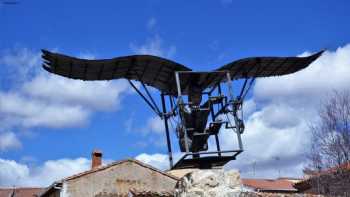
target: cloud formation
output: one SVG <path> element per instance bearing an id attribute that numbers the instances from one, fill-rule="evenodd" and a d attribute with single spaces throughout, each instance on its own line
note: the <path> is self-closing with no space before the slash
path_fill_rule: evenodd
<path id="1" fill-rule="evenodd" d="M 4 187 L 21 186 L 42 187 L 46 187 L 53 183 L 54 181 L 58 181 L 66 177 L 88 170 L 90 167 L 90 162 L 88 159 L 84 158 L 69 159 L 67 158 L 56 160 L 50 160 L 45 162 L 39 166 L 30 166 L 26 164 L 17 162 L 13 160 L 0 159 L 0 185 Z"/>
<path id="2" fill-rule="evenodd" d="M 153 166 L 159 169 L 164 170 L 169 169 L 169 165 L 168 156 L 164 154 L 158 154 L 160 153 L 152 154 L 143 153 L 139 155 L 134 158 L 145 163 Z"/>
<path id="3" fill-rule="evenodd" d="M 305 69 L 297 73 L 281 77 L 266 78 L 257 80 L 253 90 L 253 96 L 251 99 L 257 105 L 255 110 L 247 119 L 245 132 L 243 136 L 245 151 L 237 160 L 231 163 L 231 167 L 239 168 L 247 176 L 251 176 L 268 177 L 272 174 L 277 177 L 279 173 L 284 176 L 291 176 L 302 175 L 302 169 L 307 163 L 305 156 L 309 146 L 310 138 L 309 124 L 317 119 L 317 111 L 321 101 L 333 90 L 341 90 L 350 88 L 350 78 L 348 77 L 350 73 L 350 44 L 343 47 L 339 47 L 336 51 L 327 51 L 317 60 Z M 223 138 L 223 140 L 228 139 L 228 133 Z M 227 145 L 231 142 L 226 141 Z"/>
<path id="4" fill-rule="evenodd" d="M 162 134 L 164 133 L 164 121 L 159 118 L 158 116 L 156 116 L 148 118 L 147 122 L 145 127 L 143 128 L 145 133 L 149 133 Z"/>
<path id="5" fill-rule="evenodd" d="M 10 132 L 2 132 L 4 133 L 0 133 L 0 152 L 5 151 L 11 149 L 17 149 L 22 147 L 22 145 L 21 143 L 15 134 L 16 133 Z"/>
<path id="6" fill-rule="evenodd" d="M 118 107 L 119 101 L 120 101 L 121 93 L 129 91 L 129 85 L 123 80 L 115 82 L 107 81 L 99 81 L 95 82 L 68 79 L 59 76 L 42 74 L 37 76 L 32 80 L 24 84 L 23 83 L 22 91 L 30 96 L 55 103 L 67 104 L 85 106 L 93 109 L 100 110 L 107 110 Z"/>
<path id="7" fill-rule="evenodd" d="M 145 43 L 141 44 L 139 44 L 131 43 L 130 46 L 131 49 L 134 53 L 139 54 L 152 55 L 170 58 L 174 56 L 176 52 L 176 47 L 173 45 L 166 47 L 164 46 L 162 38 L 157 34 L 156 35 L 147 39 Z"/>
<path id="8" fill-rule="evenodd" d="M 0 112 L 4 117 L 9 117 L 13 120 L 8 122 L 9 126 L 20 125 L 27 128 L 30 127 L 36 127 L 41 126 L 55 128 L 69 127 L 76 126 L 80 126 L 84 124 L 87 120 L 89 116 L 90 112 L 77 105 L 75 106 L 71 106 L 62 104 L 50 103 L 42 100 L 25 97 L 19 94 L 5 93 L 0 93 Z"/>
<path id="9" fill-rule="evenodd" d="M 79 127 L 87 124 L 92 113 L 98 111 L 104 111 L 119 110 L 122 93 L 132 93 L 129 88 L 127 82 L 122 80 L 114 81 L 87 82 L 69 79 L 53 75 L 48 73 L 41 68 L 41 56 L 40 52 L 24 48 L 16 48 L 0 52 L 0 64 L 5 68 L 0 72 L 5 78 L 1 78 L 2 82 L 0 88 L 0 135 L 9 130 L 16 132 L 20 130 L 36 127 L 56 128 Z M 90 53 L 89 58 L 94 58 Z M 10 147 L 10 145 L 5 146 Z"/>
<path id="10" fill-rule="evenodd" d="M 130 50 L 137 54 L 152 55 L 168 58 L 172 58 L 175 55 L 176 51 L 176 46 L 174 45 L 165 46 L 162 37 L 157 33 L 157 29 L 156 27 L 158 26 L 157 19 L 153 17 L 152 17 L 146 22 L 146 26 L 148 30 L 148 31 L 152 33 L 152 36 L 147 38 L 145 42 L 143 44 L 137 43 L 134 42 L 130 43 Z"/>

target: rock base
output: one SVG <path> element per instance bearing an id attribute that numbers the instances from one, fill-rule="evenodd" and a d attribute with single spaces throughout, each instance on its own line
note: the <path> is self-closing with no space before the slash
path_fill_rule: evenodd
<path id="1" fill-rule="evenodd" d="M 211 169 L 209 170 L 196 170 L 187 174 L 177 183 L 175 195 L 177 197 L 226 197 L 251 196 L 244 192 L 239 172 L 235 170 L 224 171 L 223 169 Z"/>

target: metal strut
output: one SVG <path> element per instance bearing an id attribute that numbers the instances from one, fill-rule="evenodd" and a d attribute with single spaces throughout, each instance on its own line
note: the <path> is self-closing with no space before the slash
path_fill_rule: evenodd
<path id="1" fill-rule="evenodd" d="M 167 146 L 168 150 L 168 155 L 170 164 L 170 168 L 173 168 L 173 164 L 172 151 L 171 146 L 170 135 L 168 123 L 168 118 L 169 118 L 166 114 L 166 108 L 165 97 L 163 93 L 161 95 L 161 99 L 162 103 L 163 115 L 162 113 L 163 116 L 166 133 Z"/>
<path id="2" fill-rule="evenodd" d="M 242 88 L 241 89 L 240 93 L 238 97 L 238 101 L 244 100 L 245 97 L 249 91 L 253 84 L 256 78 L 257 77 L 254 77 L 249 81 L 250 80 L 247 78 L 246 77 Z M 247 88 L 247 86 L 248 80 L 249 82 L 248 86 Z"/>
<path id="3" fill-rule="evenodd" d="M 146 93 L 150 99 L 152 103 L 156 109 L 159 114 L 161 113 L 158 107 L 153 98 L 150 94 L 147 88 L 142 81 L 141 83 L 143 87 L 146 92 Z"/>
<path id="4" fill-rule="evenodd" d="M 142 93 L 135 85 L 131 80 L 128 80 L 129 83 L 133 88 L 144 100 L 150 107 L 159 117 L 163 118 L 161 113 L 158 108 L 157 105 L 153 106 L 152 104 Z"/>

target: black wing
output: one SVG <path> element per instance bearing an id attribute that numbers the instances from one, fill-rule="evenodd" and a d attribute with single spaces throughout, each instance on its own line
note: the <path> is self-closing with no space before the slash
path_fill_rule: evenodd
<path id="1" fill-rule="evenodd" d="M 95 60 L 89 60 L 76 58 L 60 54 L 42 50 L 43 54 L 42 56 L 44 60 L 43 68 L 49 72 L 73 79 L 90 80 L 108 80 L 125 78 L 131 80 L 137 80 L 145 84 L 156 88 L 163 92 L 174 94 L 176 93 L 176 86 L 174 72 L 177 71 L 190 71 L 190 69 L 173 61 L 158 57 L 149 55 L 138 55 L 119 57 L 111 59 Z"/>
<path id="2" fill-rule="evenodd" d="M 289 74 L 293 73 L 305 68 L 320 56 L 324 52 L 322 51 L 319 52 L 307 57 L 254 57 L 242 59 L 233 62 L 223 66 L 216 70 L 221 71 L 230 71 L 231 76 L 232 80 L 237 79 L 243 78 L 258 77 L 264 77 L 277 76 Z"/>

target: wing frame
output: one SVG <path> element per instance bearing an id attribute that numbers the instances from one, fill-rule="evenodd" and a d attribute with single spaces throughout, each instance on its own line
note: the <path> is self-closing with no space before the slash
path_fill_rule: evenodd
<path id="1" fill-rule="evenodd" d="M 128 80 L 134 80 L 142 82 L 146 85 L 151 86 L 167 94 L 176 94 L 176 90 L 175 77 L 174 73 L 177 71 L 191 71 L 191 69 L 176 62 L 160 57 L 149 55 L 139 55 L 123 56 L 111 59 L 91 60 L 77 58 L 57 53 L 54 53 L 46 50 L 42 50 L 42 58 L 44 59 L 43 68 L 47 71 L 62 76 L 74 79 L 78 79 L 86 81 L 120 79 L 124 78 Z"/>
<path id="2" fill-rule="evenodd" d="M 324 51 L 321 51 L 306 57 L 253 57 L 241 59 L 234 61 L 223 66 L 215 70 L 224 72 L 225 70 L 230 72 L 231 78 L 233 80 L 245 78 L 266 77 L 276 76 L 280 76 L 294 73 L 307 67 L 308 66 L 319 57 L 321 56 Z"/>

